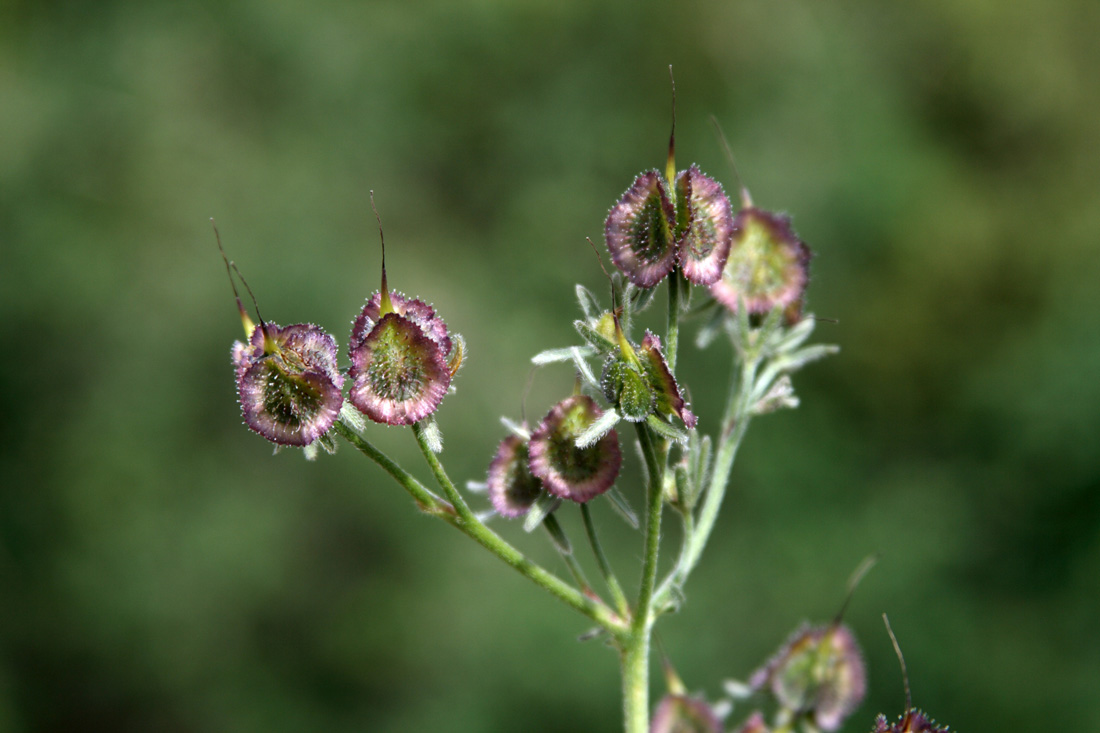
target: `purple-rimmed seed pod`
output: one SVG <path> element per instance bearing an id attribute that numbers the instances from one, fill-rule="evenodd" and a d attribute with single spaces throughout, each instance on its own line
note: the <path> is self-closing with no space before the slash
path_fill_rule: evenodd
<path id="1" fill-rule="evenodd" d="M 428 416 L 436 410 L 447 392 L 452 374 L 447 359 L 450 343 L 445 327 L 430 308 L 417 300 L 398 300 L 397 294 L 393 294 L 391 307 L 387 307 L 388 298 L 381 299 L 381 309 L 376 302 L 380 299 L 375 295 L 367 303 L 353 327 L 352 342 L 349 352 L 352 364 L 349 375 L 353 381 L 348 397 L 353 406 L 373 421 L 390 425 L 410 425 Z"/>
<path id="2" fill-rule="evenodd" d="M 242 415 L 247 426 L 267 439 L 279 445 L 308 446 L 332 427 L 343 403 L 342 388 L 344 379 L 336 365 L 336 342 L 319 327 L 308 324 L 296 324 L 282 328 L 272 322 L 253 327 L 248 344 L 235 341 L 232 354 Z"/>
<path id="3" fill-rule="evenodd" d="M 710 705 L 703 700 L 685 695 L 669 694 L 662 699 L 653 716 L 650 727 L 650 733 L 722 733 L 722 723 Z"/>
<path id="4" fill-rule="evenodd" d="M 611 430 L 594 443 L 584 448 L 576 447 L 576 439 L 604 413 L 593 399 L 585 395 L 574 395 L 560 402 L 552 408 L 532 434 L 528 448 L 530 472 L 541 481 L 548 492 L 558 497 L 584 503 L 610 489 L 618 475 L 621 465 L 621 455 L 616 431 Z"/>
<path id="5" fill-rule="evenodd" d="M 752 675 L 748 684 L 755 689 L 768 687 L 782 707 L 795 713 L 811 715 L 819 729 L 826 731 L 837 730 L 863 699 L 866 691 L 866 674 L 861 654 L 853 633 L 845 625 L 832 624 L 825 626 L 804 626 L 797 630 L 771 660 Z"/>
<path id="6" fill-rule="evenodd" d="M 517 435 L 509 435 L 500 443 L 497 452 L 489 466 L 487 482 L 489 499 L 497 513 L 506 518 L 517 518 L 526 514 L 542 492 L 542 485 L 538 478 L 532 475 L 529 466 L 528 444 Z"/>
<path id="7" fill-rule="evenodd" d="M 947 726 L 940 727 L 922 712 L 913 707 L 892 726 L 886 717 L 881 714 L 877 717 L 875 727 L 872 733 L 950 733 Z"/>
<path id="8" fill-rule="evenodd" d="M 665 179 L 658 171 L 649 171 L 639 175 L 631 186 L 611 209 L 605 223 L 605 239 L 613 262 L 637 287 L 650 288 L 658 284 L 675 267 L 677 252 L 674 237 L 676 212 L 667 192 Z"/>
<path id="9" fill-rule="evenodd" d="M 696 164 L 676 176 L 676 202 L 677 262 L 687 280 L 700 285 L 711 285 L 720 278 L 730 253 L 734 229 L 732 209 L 729 199 L 718 182 L 702 173 Z"/>
<path id="10" fill-rule="evenodd" d="M 349 345 L 351 387 L 348 397 L 353 406 L 373 421 L 390 425 L 411 425 L 433 413 L 446 395 L 452 378 L 463 361 L 464 347 L 461 338 L 456 336 L 457 346 L 453 344 L 445 324 L 428 304 L 389 289 L 387 282 L 384 239 L 379 217 L 379 229 L 382 246 L 381 288 L 371 295 L 353 324 Z"/>
<path id="11" fill-rule="evenodd" d="M 734 219 L 734 230 L 731 249 L 720 279 L 710 286 L 713 297 L 735 313 L 743 302 L 750 314 L 765 314 L 777 307 L 785 309 L 788 323 L 796 322 L 800 318 L 805 290 L 809 279 L 809 264 L 812 254 L 808 247 L 794 232 L 788 217 L 749 206 L 740 211 Z"/>
<path id="12" fill-rule="evenodd" d="M 660 338 L 647 330 L 639 351 L 639 358 L 655 395 L 655 411 L 667 418 L 674 416 L 681 420 L 687 428 L 694 429 L 697 423 L 697 418 L 689 409 L 678 384 L 671 372 L 661 350 Z"/>

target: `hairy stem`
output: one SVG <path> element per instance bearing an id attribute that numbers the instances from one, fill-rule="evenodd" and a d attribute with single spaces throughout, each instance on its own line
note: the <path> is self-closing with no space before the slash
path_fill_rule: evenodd
<path id="1" fill-rule="evenodd" d="M 757 358 L 747 358 L 738 366 L 736 362 L 731 378 L 730 390 L 718 440 L 715 461 L 697 521 L 691 515 L 685 515 L 683 544 L 677 564 L 658 590 L 654 604 L 657 609 L 667 608 L 671 596 L 679 591 L 698 562 L 713 530 L 728 484 L 729 477 L 737 452 L 748 426 L 751 416 L 749 400 L 759 362 Z"/>
<path id="2" fill-rule="evenodd" d="M 680 316 L 680 274 L 675 269 L 668 279 L 668 293 L 669 297 L 667 329 L 666 334 L 666 352 L 665 356 L 670 372 L 675 374 L 677 359 L 679 322 Z"/>
<path id="3" fill-rule="evenodd" d="M 430 467 L 437 482 L 443 490 L 444 494 L 454 507 L 463 522 L 481 524 L 476 518 L 444 470 L 435 453 L 431 448 L 428 442 L 422 425 L 418 422 L 412 425 L 413 432 L 421 451 Z"/>
<path id="4" fill-rule="evenodd" d="M 434 494 L 419 481 L 381 451 L 376 448 L 342 420 L 337 420 L 334 424 L 335 431 L 362 453 L 375 462 L 409 493 L 423 512 L 450 520 L 457 514 L 453 506 Z"/>
<path id="5" fill-rule="evenodd" d="M 393 477 L 428 513 L 441 518 L 473 539 L 497 557 L 548 592 L 610 632 L 617 640 L 628 633 L 628 625 L 605 605 L 588 597 L 529 559 L 479 521 L 462 502 L 465 513 L 431 493 L 418 481 L 350 427 L 337 420 L 336 430 L 344 438 Z M 440 465 L 436 476 L 445 492 L 458 497 L 458 493 Z M 425 444 L 422 448 L 434 457 Z"/>
<path id="6" fill-rule="evenodd" d="M 558 551 L 581 591 L 587 595 L 592 596 L 596 595 L 587 580 L 580 566 L 573 556 L 571 546 L 557 518 L 551 513 L 545 517 L 542 523 L 548 534 L 552 543 Z"/>
<path id="7" fill-rule="evenodd" d="M 663 498 L 663 461 L 659 460 L 649 428 L 643 423 L 637 423 L 636 428 L 647 470 L 647 506 L 642 575 L 637 603 L 631 620 L 630 633 L 621 646 L 625 728 L 628 733 L 643 733 L 648 729 L 649 713 L 649 653 L 653 619 L 652 604 L 657 568 Z"/>
<path id="8" fill-rule="evenodd" d="M 580 507 L 587 536 L 600 571 L 610 591 L 618 611 L 625 619 L 629 613 L 629 606 L 625 595 L 605 555 L 594 524 L 591 517 L 591 513 L 587 503 L 583 503 Z"/>

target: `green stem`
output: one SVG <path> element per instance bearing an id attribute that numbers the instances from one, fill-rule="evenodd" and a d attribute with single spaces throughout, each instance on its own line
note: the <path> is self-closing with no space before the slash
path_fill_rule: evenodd
<path id="1" fill-rule="evenodd" d="M 599 569 L 611 593 L 619 614 L 625 618 L 629 615 L 629 606 L 624 593 L 608 561 L 604 552 L 592 519 L 588 503 L 580 504 L 585 529 Z"/>
<path id="2" fill-rule="evenodd" d="M 412 425 L 413 432 L 421 451 L 430 467 L 437 482 L 443 490 L 445 495 L 454 507 L 462 520 L 466 523 L 482 524 L 477 519 L 464 500 L 453 483 L 446 474 L 435 453 L 431 448 L 425 436 L 424 427 L 418 422 Z"/>
<path id="3" fill-rule="evenodd" d="M 666 349 L 665 358 L 671 373 L 675 374 L 677 358 L 680 311 L 680 275 L 677 269 L 669 275 L 668 284 L 669 303 L 668 308 L 668 320 L 666 336 Z"/>
<path id="4" fill-rule="evenodd" d="M 728 484 L 729 476 L 740 445 L 749 424 L 751 416 L 748 401 L 755 378 L 758 363 L 755 359 L 742 363 L 740 386 L 736 396 L 732 395 L 723 424 L 711 479 L 692 539 L 692 546 L 684 572 L 685 577 L 697 564 L 714 527 Z"/>
<path id="5" fill-rule="evenodd" d="M 649 724 L 648 679 L 648 666 L 650 634 L 648 628 L 644 633 L 631 635 L 621 648 L 621 662 L 624 720 L 626 733 L 648 733 Z"/>
<path id="6" fill-rule="evenodd" d="M 423 512 L 452 521 L 456 513 L 454 507 L 433 493 L 420 482 L 340 419 L 333 425 L 337 433 L 365 455 L 376 463 L 401 485 L 413 498 Z"/>
<path id="7" fill-rule="evenodd" d="M 552 543 L 559 553 L 574 579 L 583 593 L 590 596 L 596 595 L 587 580 L 580 566 L 577 562 L 572 553 L 571 545 L 560 524 L 554 514 L 548 514 L 542 523 L 548 534 Z"/>
<path id="8" fill-rule="evenodd" d="M 629 636 L 623 640 L 621 648 L 625 727 L 627 733 L 643 733 L 649 728 L 649 650 L 653 619 L 652 604 L 657 568 L 663 496 L 663 463 L 658 458 L 649 428 L 643 423 L 636 423 L 636 429 L 648 472 L 646 525 L 642 576 Z"/>
<path id="9" fill-rule="evenodd" d="M 668 603 L 669 598 L 676 589 L 681 588 L 698 562 L 713 530 L 728 484 L 729 476 L 738 450 L 751 418 L 749 399 L 759 362 L 755 357 L 741 362 L 740 369 L 735 368 L 731 377 L 730 392 L 719 438 L 713 470 L 698 518 L 692 528 L 690 518 L 685 518 L 685 535 L 680 557 L 674 570 L 662 584 L 656 595 L 655 606 L 664 609 Z"/>
<path id="10" fill-rule="evenodd" d="M 617 639 L 628 633 L 627 624 L 605 605 L 586 596 L 540 566 L 526 558 L 522 553 L 486 527 L 462 504 L 466 514 L 431 493 L 418 481 L 342 421 L 336 421 L 337 432 L 394 478 L 428 512 L 443 519 L 470 537 L 510 566 L 557 598 L 609 631 Z M 436 476 L 445 492 L 459 496 L 457 491 L 440 466 Z M 427 445 L 421 447 L 434 457 Z"/>
<path id="11" fill-rule="evenodd" d="M 644 423 L 635 423 L 636 429 L 648 472 L 648 493 L 642 577 L 633 625 L 636 631 L 648 626 L 649 622 L 648 618 L 656 574 L 663 498 L 663 477 L 649 429 Z"/>

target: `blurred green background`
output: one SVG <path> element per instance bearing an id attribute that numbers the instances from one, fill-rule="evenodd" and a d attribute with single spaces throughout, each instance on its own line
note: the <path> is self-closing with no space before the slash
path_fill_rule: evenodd
<path id="1" fill-rule="evenodd" d="M 599 238 L 605 212 L 641 169 L 663 165 L 669 114 L 667 64 L 676 67 L 679 155 L 735 188 L 707 118 L 720 118 L 758 205 L 788 211 L 815 252 L 810 310 L 838 321 L 817 330 L 843 353 L 796 376 L 803 407 L 757 421 L 747 437 L 715 539 L 690 585 L 685 611 L 662 622 L 661 639 L 689 688 L 718 696 L 722 678 L 748 676 L 802 619 L 827 620 L 840 605 L 846 576 L 868 552 L 882 552 L 848 612 L 870 664 L 870 697 L 845 730 L 868 731 L 877 712 L 901 713 L 903 683 L 879 615 L 888 612 L 907 656 L 916 703 L 959 730 L 1099 730 L 1100 377 L 1100 205 L 1100 4 L 1090 0 L 750 1 L 290 2 L 286 0 L 39 2 L 0 2 L 0 310 L 3 333 L 0 522 L 0 731 L 609 731 L 619 728 L 618 663 L 598 642 L 576 643 L 586 623 L 442 523 L 419 517 L 402 491 L 352 449 L 309 465 L 296 450 L 278 454 L 241 426 L 228 354 L 241 329 L 207 218 L 213 217 L 271 321 L 315 321 L 345 343 L 350 321 L 378 280 L 377 234 L 366 192 L 374 188 L 388 238 L 391 285 L 430 300 L 469 344 L 469 360 L 438 416 L 447 437 L 446 465 L 457 481 L 481 477 L 502 433 L 499 415 L 517 416 L 533 352 L 575 342 L 573 282 L 606 289 L 584 237 Z M 705 431 L 717 425 L 730 355 L 726 343 L 698 353 L 688 333 L 680 359 Z M 639 539 L 600 505 L 614 564 L 633 580 Z M 572 385 L 566 367 L 540 371 L 526 404 L 535 418 Z M 408 431 L 372 427 L 376 443 L 426 478 Z M 543 537 L 498 522 L 497 529 L 561 573 Z M 622 484 L 638 500 L 635 467 Z"/>

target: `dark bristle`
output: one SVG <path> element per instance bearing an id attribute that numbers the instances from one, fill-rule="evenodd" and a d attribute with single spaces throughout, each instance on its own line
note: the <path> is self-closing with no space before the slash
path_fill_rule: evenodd
<path id="1" fill-rule="evenodd" d="M 865 576 L 874 566 L 878 560 L 878 554 L 876 553 L 865 558 L 853 572 L 849 579 L 847 586 L 846 595 L 841 607 L 835 617 L 833 623 L 835 627 L 839 625 L 855 591 Z"/>
<path id="2" fill-rule="evenodd" d="M 752 202 L 751 197 L 739 173 L 731 148 L 720 124 L 715 116 L 711 115 L 710 120 L 725 154 L 738 186 L 740 193 L 742 205 L 745 208 L 752 207 Z"/>
<path id="3" fill-rule="evenodd" d="M 886 613 L 883 613 L 883 619 L 888 633 L 899 661 L 903 677 L 905 693 L 905 722 L 908 723 L 912 713 L 912 709 L 910 685 L 905 661 L 900 646 L 892 629 Z"/>
<path id="4" fill-rule="evenodd" d="M 588 242 L 594 253 L 601 269 L 610 284 L 611 291 L 612 305 L 615 303 L 615 281 L 608 272 L 603 263 L 598 250 L 592 241 L 590 237 L 586 237 L 586 241 Z M 612 315 L 618 323 L 618 309 L 612 308 Z"/>
<path id="5" fill-rule="evenodd" d="M 241 281 L 249 295 L 254 307 L 256 311 L 257 318 L 262 328 L 266 328 L 265 322 L 261 315 L 257 300 L 247 281 L 234 262 L 231 261 L 230 264 L 233 270 Z"/>
<path id="6" fill-rule="evenodd" d="M 671 87 L 672 103 L 672 112 L 671 129 L 669 142 L 668 159 L 670 162 L 674 161 L 675 155 L 675 137 L 676 115 L 676 94 L 675 81 L 672 64 L 669 64 L 669 71 Z"/>
<path id="7" fill-rule="evenodd" d="M 245 315 L 245 310 L 243 306 L 233 277 L 234 272 L 241 281 L 249 295 L 255 309 L 257 317 L 262 328 L 265 324 L 259 309 L 258 303 L 251 289 L 243 275 L 233 261 L 229 260 L 224 250 L 220 237 L 220 233 L 213 217 L 211 217 L 210 221 L 215 234 L 217 246 L 225 264 L 238 308 L 241 313 Z"/>
<path id="8" fill-rule="evenodd" d="M 374 197 L 374 191 L 370 189 L 369 193 L 372 209 L 375 215 L 378 226 L 382 251 L 382 280 L 381 291 L 384 295 L 388 290 L 385 259 L 385 246 L 383 229 L 379 214 Z"/>

